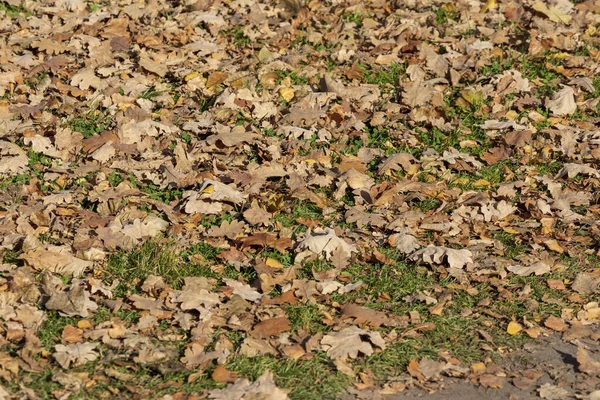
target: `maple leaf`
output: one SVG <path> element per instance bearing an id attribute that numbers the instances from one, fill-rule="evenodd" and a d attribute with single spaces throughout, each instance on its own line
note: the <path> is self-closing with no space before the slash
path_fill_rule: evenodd
<path id="1" fill-rule="evenodd" d="M 320 343 L 323 348 L 332 359 L 336 359 L 357 358 L 359 354 L 368 356 L 374 353 L 373 345 L 384 351 L 386 347 L 385 342 L 379 333 L 362 329 L 353 326 L 342 329 L 338 332 L 331 333 L 326 335 L 322 338 Z"/>

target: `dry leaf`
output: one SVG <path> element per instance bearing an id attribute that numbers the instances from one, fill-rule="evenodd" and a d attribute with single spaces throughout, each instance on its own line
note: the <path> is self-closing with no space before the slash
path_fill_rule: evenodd
<path id="1" fill-rule="evenodd" d="M 551 100 L 547 103 L 547 107 L 553 114 L 561 116 L 562 115 L 570 115 L 574 114 L 577 109 L 577 106 L 575 102 L 575 93 L 573 89 L 569 86 L 563 85 L 562 89 L 555 93 Z"/>
<path id="2" fill-rule="evenodd" d="M 76 366 L 84 365 L 86 362 L 93 361 L 100 355 L 93 350 L 97 347 L 97 343 L 78 343 L 74 344 L 63 345 L 59 344 L 55 346 L 55 352 L 53 356 L 62 368 L 68 369 L 72 364 Z"/>
<path id="3" fill-rule="evenodd" d="M 368 356 L 374 353 L 373 345 L 382 350 L 386 348 L 385 342 L 379 333 L 361 329 L 353 326 L 342 329 L 338 332 L 335 332 L 325 335 L 321 341 L 321 345 L 329 357 L 336 359 L 357 358 L 359 354 Z"/>
<path id="4" fill-rule="evenodd" d="M 416 251 L 410 255 L 410 259 L 414 261 L 421 261 L 421 260 L 430 264 L 441 264 L 445 261 L 451 268 L 462 269 L 467 265 L 473 263 L 472 255 L 471 251 L 464 249 L 454 249 L 441 246 L 435 246 L 431 245 L 423 249 Z"/>
<path id="5" fill-rule="evenodd" d="M 251 383 L 246 379 L 239 379 L 233 384 L 223 389 L 214 389 L 209 392 L 208 398 L 218 400 L 248 400 L 252 399 L 279 400 L 290 400 L 287 395 L 288 391 L 278 388 L 273 381 L 273 374 L 267 369 L 255 382 Z"/>

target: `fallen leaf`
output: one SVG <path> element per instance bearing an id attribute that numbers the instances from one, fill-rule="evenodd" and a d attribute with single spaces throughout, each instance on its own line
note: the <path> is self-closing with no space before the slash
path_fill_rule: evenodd
<path id="1" fill-rule="evenodd" d="M 262 321 L 255 325 L 250 334 L 260 339 L 264 339 L 268 338 L 272 336 L 277 336 L 282 333 L 291 329 L 291 325 L 287 317 L 280 317 L 276 318 L 273 318 Z"/>
<path id="2" fill-rule="evenodd" d="M 93 361 L 100 355 L 93 350 L 97 347 L 97 343 L 78 343 L 74 344 L 63 345 L 59 344 L 55 346 L 55 352 L 53 356 L 62 368 L 68 369 L 72 364 L 76 366 L 84 365 L 86 362 Z"/>
<path id="3" fill-rule="evenodd" d="M 256 381 L 252 383 L 248 380 L 243 378 L 238 379 L 231 385 L 223 389 L 214 389 L 209 392 L 208 398 L 218 400 L 248 400 L 252 399 L 279 400 L 290 400 L 287 395 L 288 391 L 278 388 L 273 381 L 273 374 L 267 369 Z"/>
<path id="4" fill-rule="evenodd" d="M 579 346 L 576 357 L 577 358 L 578 366 L 579 371 L 591 376 L 596 376 L 596 377 L 600 376 L 600 362 L 592 358 L 589 353 L 585 350 Z"/>
<path id="5" fill-rule="evenodd" d="M 560 318 L 553 316 L 549 316 L 544 322 L 544 326 L 551 329 L 555 331 L 561 332 L 565 331 L 568 327 L 566 323 Z"/>
<path id="6" fill-rule="evenodd" d="M 357 358 L 359 354 L 368 356 L 374 353 L 373 345 L 382 350 L 386 348 L 385 342 L 379 333 L 362 329 L 353 326 L 342 329 L 338 332 L 334 332 L 326 335 L 321 339 L 321 345 L 330 358 L 335 359 Z"/>
<path id="7" fill-rule="evenodd" d="M 222 366 L 218 365 L 212 373 L 211 377 L 215 382 L 222 383 L 235 383 L 238 378 L 237 374 L 233 372 L 228 370 Z"/>
<path id="8" fill-rule="evenodd" d="M 410 255 L 410 259 L 414 261 L 421 260 L 431 264 L 442 264 L 445 260 L 451 268 L 462 269 L 467 265 L 473 263 L 472 255 L 471 251 L 464 249 L 455 249 L 439 246 L 430 245 L 425 248 L 416 251 Z"/>
<path id="9" fill-rule="evenodd" d="M 518 323 L 514 321 L 511 321 L 508 325 L 507 329 L 507 333 L 508 333 L 511 335 L 516 335 L 520 333 L 522 331 L 523 327 Z"/>
<path id="10" fill-rule="evenodd" d="M 555 115 L 570 115 L 574 114 L 577 109 L 577 106 L 575 102 L 575 93 L 573 89 L 569 86 L 563 85 L 562 89 L 555 93 L 551 100 L 546 105 L 549 110 Z"/>

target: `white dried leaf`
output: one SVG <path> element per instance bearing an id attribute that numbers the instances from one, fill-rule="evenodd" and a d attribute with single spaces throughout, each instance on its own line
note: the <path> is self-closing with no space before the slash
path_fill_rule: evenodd
<path id="1" fill-rule="evenodd" d="M 518 265 L 508 266 L 507 268 L 508 270 L 518 275 L 523 276 L 528 276 L 534 274 L 537 276 L 547 273 L 551 272 L 551 267 L 547 264 L 543 262 L 537 262 L 527 267 Z"/>
<path id="2" fill-rule="evenodd" d="M 208 399 L 221 400 L 290 400 L 287 395 L 288 391 L 279 388 L 275 385 L 273 375 L 269 370 L 266 370 L 256 381 L 252 383 L 248 380 L 244 378 L 240 378 L 234 383 L 223 389 L 215 389 L 210 391 L 208 395 Z"/>
<path id="3" fill-rule="evenodd" d="M 553 114 L 558 115 L 572 115 L 576 111 L 577 107 L 575 100 L 575 93 L 572 87 L 564 85 L 563 84 L 563 88 L 554 94 L 553 98 L 547 103 L 547 107 Z"/>
<path id="4" fill-rule="evenodd" d="M 83 343 L 79 343 L 65 345 L 59 344 L 54 347 L 56 351 L 53 355 L 60 366 L 66 369 L 69 368 L 72 363 L 76 366 L 80 366 L 90 361 L 95 361 L 99 354 L 93 350 L 97 347 L 97 343 L 92 343 L 87 342 Z"/>
<path id="5" fill-rule="evenodd" d="M 359 353 L 368 356 L 374 353 L 373 345 L 383 350 L 386 348 L 385 342 L 379 332 L 365 330 L 355 326 L 351 326 L 343 329 L 338 332 L 331 333 L 324 336 L 321 341 L 321 345 L 331 359 L 339 359 L 354 358 L 358 357 Z"/>
<path id="6" fill-rule="evenodd" d="M 316 254 L 325 254 L 326 259 L 330 259 L 333 252 L 340 247 L 342 252 L 348 257 L 350 257 L 351 253 L 357 251 L 356 246 L 346 242 L 341 238 L 338 237 L 333 229 L 329 228 L 322 229 L 311 231 L 312 230 L 307 231 L 305 239 L 299 243 L 298 248 L 301 249 L 307 249 Z"/>
<path id="7" fill-rule="evenodd" d="M 442 264 L 445 260 L 451 268 L 461 269 L 467 265 L 473 263 L 472 255 L 471 251 L 464 249 L 455 249 L 439 246 L 431 245 L 415 252 L 409 258 L 414 261 L 421 260 L 430 264 Z"/>

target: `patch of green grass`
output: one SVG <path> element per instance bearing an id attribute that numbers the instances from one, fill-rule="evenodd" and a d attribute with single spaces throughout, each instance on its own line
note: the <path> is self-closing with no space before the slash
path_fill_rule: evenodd
<path id="1" fill-rule="evenodd" d="M 180 251 L 176 251 L 174 243 L 155 240 L 148 240 L 144 244 L 128 251 L 123 250 L 110 256 L 104 270 L 104 277 L 110 282 L 116 279 L 120 282 L 114 292 L 116 297 L 127 297 L 140 292 L 139 287 L 148 276 L 153 275 L 162 277 L 166 283 L 177 289 L 182 288 L 185 277 L 199 276 L 218 279 L 223 278 L 238 279 L 243 278 L 249 281 L 257 278 L 254 269 L 246 268 L 239 272 L 231 265 L 226 264 L 222 272 L 217 273 L 210 268 L 218 262 L 218 255 L 220 251 L 216 248 L 204 242 L 200 242 Z M 195 255 L 202 255 L 201 260 L 191 259 Z"/>
<path id="2" fill-rule="evenodd" d="M 44 167 L 50 167 L 52 164 L 52 159 L 44 154 L 36 152 L 30 149 L 27 154 L 28 158 L 28 163 L 30 168 L 38 170 Z"/>
<path id="3" fill-rule="evenodd" d="M 321 221 L 323 220 L 323 216 L 321 208 L 311 203 L 296 200 L 293 204 L 291 212 L 280 212 L 274 219 L 274 221 L 278 222 L 284 227 L 293 227 L 293 232 L 298 233 L 303 232 L 307 230 L 306 226 L 296 223 L 297 219 L 302 218 L 306 218 Z"/>
<path id="4" fill-rule="evenodd" d="M 43 71 L 32 77 L 28 79 L 25 83 L 28 86 L 32 89 L 36 89 L 41 82 L 42 82 L 48 77 L 48 73 L 45 71 Z M 1 7 L 0 5 L 0 9 L 1 11 Z"/>
<path id="5" fill-rule="evenodd" d="M 33 15 L 30 12 L 23 8 L 18 6 L 11 5 L 7 3 L 2 1 L 1 3 L 0 1 L 0 12 L 5 12 L 6 16 L 10 18 L 15 18 L 21 15 L 28 17 Z"/>
<path id="6" fill-rule="evenodd" d="M 286 78 L 287 77 L 289 77 L 292 84 L 295 85 L 305 85 L 309 84 L 310 80 L 307 76 L 303 74 L 301 76 L 298 72 L 294 71 L 290 72 L 282 70 L 276 70 L 276 71 L 280 77 L 276 82 L 277 84 L 281 84 L 282 80 Z"/>
<path id="7" fill-rule="evenodd" d="M 140 96 L 141 99 L 144 99 L 151 100 L 159 96 L 163 93 L 162 91 L 158 91 L 155 86 L 152 86 L 142 92 Z"/>
<path id="8" fill-rule="evenodd" d="M 152 184 L 145 184 L 138 180 L 133 174 L 129 174 L 128 179 L 130 183 L 134 188 L 138 189 L 147 194 L 149 198 L 168 204 L 176 200 L 180 199 L 185 189 L 179 188 L 162 188 L 156 185 Z"/>
<path id="9" fill-rule="evenodd" d="M 429 197 L 427 198 L 422 200 L 418 200 L 415 204 L 415 205 L 421 212 L 426 213 L 428 212 L 436 209 L 442 204 L 441 201 L 433 197 Z"/>
<path id="10" fill-rule="evenodd" d="M 25 173 L 23 174 L 14 175 L 1 181 L 0 184 L 0 189 L 6 189 L 13 186 L 18 185 L 30 184 L 31 176 L 32 175 Z"/>
<path id="11" fill-rule="evenodd" d="M 269 356 L 261 356 L 252 358 L 240 357 L 226 364 L 227 368 L 253 381 L 257 379 L 267 368 L 274 373 L 275 382 L 278 387 L 292 389 L 288 396 L 293 400 L 334 399 L 346 388 L 351 379 L 337 371 L 326 354 L 319 352 L 311 360 L 299 360 L 295 361 L 290 359 L 279 360 Z"/>
<path id="12" fill-rule="evenodd" d="M 369 84 L 375 84 L 379 86 L 382 91 L 386 93 L 395 92 L 398 87 L 399 78 L 406 72 L 406 65 L 403 63 L 395 63 L 395 62 L 384 68 L 373 68 L 362 65 L 359 66 L 364 70 L 363 82 Z"/>
<path id="13" fill-rule="evenodd" d="M 553 160 L 553 161 L 542 163 L 535 163 L 530 165 L 536 168 L 538 172 L 538 174 L 542 176 L 546 175 L 550 175 L 554 176 L 562 169 L 563 163 L 559 161 Z"/>
<path id="14" fill-rule="evenodd" d="M 137 323 L 140 317 L 140 312 L 136 310 L 121 309 L 115 312 L 113 312 L 105 306 L 100 305 L 94 314 L 93 321 L 94 325 L 96 325 L 110 320 L 113 318 L 117 318 L 122 321 L 129 325 Z"/>
<path id="15" fill-rule="evenodd" d="M 46 349 L 54 351 L 54 345 L 61 343 L 61 336 L 65 326 L 70 325 L 77 326 L 77 322 L 79 318 L 66 317 L 60 316 L 59 312 L 51 310 L 46 312 L 46 319 L 39 328 L 38 337 Z"/>
<path id="16" fill-rule="evenodd" d="M 452 8 L 454 8 L 451 3 L 448 3 L 443 5 L 436 10 L 435 17 L 435 24 L 440 25 L 447 24 L 449 20 L 456 20 L 458 16 L 457 12 Z"/>
<path id="17" fill-rule="evenodd" d="M 343 13 L 342 18 L 344 21 L 354 23 L 358 28 L 362 27 L 364 17 L 366 16 L 362 13 Z"/>
<path id="18" fill-rule="evenodd" d="M 125 297 L 135 293 L 139 293 L 139 287 L 148 276 L 152 275 L 161 276 L 168 283 L 181 283 L 182 274 L 180 262 L 174 252 L 171 243 L 162 243 L 153 240 L 149 240 L 142 245 L 130 251 L 123 250 L 109 257 L 104 271 L 105 277 L 111 281 L 117 279 L 119 280 L 119 284 L 115 291 L 116 297 Z"/>
<path id="19" fill-rule="evenodd" d="M 420 134 L 419 140 L 428 147 L 432 148 L 439 153 L 444 153 L 442 152 L 452 147 L 457 148 L 459 144 L 459 136 L 458 132 L 454 131 L 446 133 L 442 131 L 436 127 L 432 127 L 431 129 L 427 129 L 419 128 L 414 130 Z"/>
<path id="20" fill-rule="evenodd" d="M 528 246 L 524 245 L 521 239 L 516 235 L 511 234 L 504 231 L 498 231 L 494 236 L 494 238 L 502 243 L 504 247 L 504 257 L 508 259 L 514 259 L 525 252 L 528 248 Z"/>
<path id="21" fill-rule="evenodd" d="M 523 77 L 532 80 L 538 79 L 542 84 L 541 86 L 537 86 L 537 92 L 541 95 L 546 96 L 550 96 L 558 90 L 558 84 L 561 80 L 561 76 L 560 74 L 549 69 L 546 65 L 546 60 L 553 60 L 548 54 L 539 59 L 531 58 L 524 58 L 520 63 L 517 69 L 522 73 Z"/>
<path id="22" fill-rule="evenodd" d="M 221 250 L 205 242 L 198 242 L 187 248 L 180 253 L 180 256 L 185 260 L 189 262 L 190 261 L 190 257 L 199 254 L 206 260 L 212 262 L 217 261 L 217 258 Z"/>
<path id="23" fill-rule="evenodd" d="M 316 304 L 305 304 L 303 305 L 292 305 L 285 307 L 286 313 L 290 322 L 291 328 L 291 332 L 296 333 L 301 330 L 311 334 L 315 334 L 319 332 L 323 332 L 327 330 L 327 326 L 322 323 L 324 316 Z"/>
<path id="24" fill-rule="evenodd" d="M 70 123 L 71 128 L 75 131 L 81 133 L 85 139 L 103 132 L 108 129 L 112 123 L 112 119 L 109 115 L 105 115 L 101 112 L 96 110 L 97 111 L 91 111 L 84 115 L 74 118 Z"/>
<path id="25" fill-rule="evenodd" d="M 241 46 L 249 46 L 252 42 L 243 32 L 242 27 L 238 25 L 232 29 L 220 31 L 225 35 L 231 37 L 231 41 L 234 45 Z"/>

